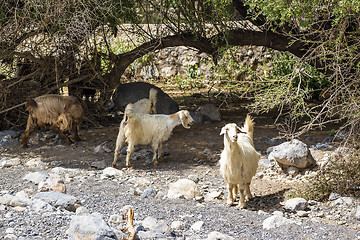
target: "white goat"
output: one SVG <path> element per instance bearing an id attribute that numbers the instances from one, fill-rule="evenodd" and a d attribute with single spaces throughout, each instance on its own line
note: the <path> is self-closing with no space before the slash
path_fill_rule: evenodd
<path id="1" fill-rule="evenodd" d="M 149 92 L 149 97 L 148 99 L 146 98 L 139 100 L 133 104 L 133 111 L 135 112 L 152 114 L 156 114 L 157 92 L 158 91 L 154 88 L 151 88 Z"/>
<path id="2" fill-rule="evenodd" d="M 133 104 L 131 104 L 131 103 L 126 106 L 125 111 L 126 113 L 126 109 L 130 109 L 131 108 L 133 112 L 145 113 L 150 114 L 156 114 L 156 106 L 157 94 L 157 90 L 153 88 L 151 88 L 149 92 L 149 97 L 147 100 L 146 98 L 139 100 Z M 116 147 L 114 155 L 114 160 L 112 165 L 115 169 L 116 163 L 119 153 L 125 142 L 125 114 L 120 124 L 119 131 L 116 142 Z"/>
<path id="3" fill-rule="evenodd" d="M 220 165 L 220 172 L 227 183 L 228 193 L 227 204 L 232 205 L 236 199 L 239 188 L 240 196 L 239 203 L 237 207 L 242 208 L 246 208 L 245 195 L 248 201 L 252 196 L 249 185 L 250 185 L 252 178 L 255 174 L 258 166 L 258 162 L 260 158 L 260 154 L 256 152 L 253 143 L 253 139 L 254 123 L 250 115 L 247 115 L 244 125 L 241 129 L 234 123 L 228 124 L 222 128 L 220 135 L 224 134 L 224 149 L 221 154 Z"/>
<path id="4" fill-rule="evenodd" d="M 188 110 L 182 110 L 170 115 L 158 114 L 153 115 L 134 112 L 132 106 L 128 105 L 125 111 L 124 121 L 124 128 L 125 140 L 128 144 L 126 160 L 126 166 L 130 168 L 130 157 L 134 150 L 134 146 L 151 144 L 154 151 L 153 160 L 154 167 L 158 165 L 157 158 L 162 159 L 162 143 L 170 138 L 173 128 L 181 124 L 182 124 L 184 128 L 189 128 L 194 122 Z M 115 154 L 122 148 L 122 145 L 117 145 Z M 115 156 L 113 166 L 116 166 L 117 154 Z M 119 140 L 119 144 L 123 144 L 123 142 Z"/>

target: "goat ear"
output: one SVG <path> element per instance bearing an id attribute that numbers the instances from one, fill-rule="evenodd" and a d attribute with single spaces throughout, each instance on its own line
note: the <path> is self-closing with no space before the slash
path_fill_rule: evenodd
<path id="1" fill-rule="evenodd" d="M 27 100 L 25 105 L 26 107 L 26 109 L 35 108 L 37 107 L 37 104 L 35 100 L 34 99 L 31 99 Z"/>
<path id="2" fill-rule="evenodd" d="M 183 111 L 180 111 L 180 112 L 179 116 L 181 120 L 183 120 L 187 117 L 186 116 Z"/>
<path id="3" fill-rule="evenodd" d="M 222 135 L 226 133 L 226 128 L 224 126 L 221 130 L 220 135 Z"/>

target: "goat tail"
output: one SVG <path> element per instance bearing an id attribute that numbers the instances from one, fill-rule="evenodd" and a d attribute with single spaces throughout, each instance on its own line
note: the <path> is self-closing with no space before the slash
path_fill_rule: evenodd
<path id="1" fill-rule="evenodd" d="M 156 114 L 156 110 L 157 98 L 157 94 L 158 90 L 154 88 L 151 88 L 149 92 L 149 99 L 151 103 L 151 114 Z"/>
<path id="2" fill-rule="evenodd" d="M 253 138 L 254 126 L 255 124 L 251 116 L 248 114 L 246 117 L 244 125 L 242 129 L 249 135 L 252 140 Z"/>

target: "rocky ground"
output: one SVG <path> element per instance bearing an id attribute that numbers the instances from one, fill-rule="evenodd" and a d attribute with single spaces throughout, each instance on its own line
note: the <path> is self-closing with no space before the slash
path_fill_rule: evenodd
<path id="1" fill-rule="evenodd" d="M 360 214 L 359 199 L 343 197 L 333 194 L 328 202 L 304 201 L 298 198 L 294 204 L 288 201 L 292 189 L 302 185 L 306 177 L 317 172 L 308 171 L 303 174 L 289 176 L 278 172 L 275 164 L 267 160 L 267 149 L 282 142 L 273 138 L 279 135 L 270 116 L 255 116 L 256 126 L 254 140 L 256 148 L 262 155 L 257 174 L 250 186 L 255 197 L 248 202 L 248 208 L 242 210 L 235 207 L 224 205 L 227 192 L 224 181 L 219 174 L 218 160 L 223 144 L 222 136 L 219 135 L 221 127 L 230 122 L 240 123 L 246 114 L 243 110 L 232 107 L 232 111 L 221 110 L 223 120 L 219 122 L 195 124 L 191 129 L 175 128 L 173 135 L 164 147 L 167 154 L 157 168 L 151 165 L 151 153 L 147 147 L 142 147 L 132 156 L 132 169 L 125 169 L 124 156 L 122 156 L 117 169 L 110 168 L 118 128 L 117 124 L 105 127 L 82 129 L 79 134 L 83 141 L 67 147 L 52 131 L 39 132 L 32 137 L 28 149 L 23 149 L 18 145 L 0 148 L 0 239 L 60 239 L 73 238 L 81 230 L 88 229 L 83 238 L 93 230 L 103 239 L 121 238 L 127 235 L 120 232 L 125 228 L 126 221 L 121 216 L 131 207 L 134 211 L 134 225 L 139 239 L 333 239 L 360 239 Z M 169 191 L 171 185 L 181 179 L 187 179 L 200 194 L 193 197 L 182 196 L 170 196 Z M 318 163 L 326 161 L 336 148 L 336 143 L 324 145 L 319 149 L 313 146 L 312 153 Z M 328 136 L 327 131 L 310 133 L 301 139 L 310 146 L 320 143 Z M 62 191 L 63 195 L 46 190 Z M 13 136 L 15 144 L 18 138 Z"/>

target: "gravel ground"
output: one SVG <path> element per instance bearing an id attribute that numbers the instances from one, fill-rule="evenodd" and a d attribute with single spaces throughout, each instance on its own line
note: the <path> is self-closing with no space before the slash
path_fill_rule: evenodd
<path id="1" fill-rule="evenodd" d="M 291 217 L 297 223 L 285 225 L 268 230 L 263 229 L 263 221 L 271 216 L 273 209 L 271 199 L 262 201 L 262 205 L 269 205 L 268 209 L 261 207 L 261 199 L 257 197 L 249 203 L 250 209 L 242 210 L 224 205 L 224 198 L 208 202 L 201 202 L 193 200 L 179 199 L 172 200 L 167 198 L 168 182 L 173 182 L 180 178 L 186 178 L 181 171 L 176 169 L 165 171 L 132 170 L 126 171 L 124 175 L 116 179 L 101 179 L 102 170 L 88 170 L 68 169 L 67 174 L 63 173 L 66 178 L 67 194 L 77 197 L 90 213 L 98 212 L 102 214 L 105 221 L 109 221 L 111 215 L 124 213 L 122 209 L 127 206 L 131 206 L 135 213 L 134 224 L 135 228 L 140 227 L 142 220 L 149 216 L 165 222 L 168 227 L 174 221 L 181 221 L 185 223 L 185 229 L 178 231 L 170 231 L 164 235 L 166 239 L 207 239 L 209 233 L 215 231 L 222 233 L 237 239 L 359 239 L 360 232 L 345 226 L 326 224 L 307 220 L 307 218 Z M 2 205 L 0 213 L 0 238 L 5 239 L 11 232 L 18 239 L 67 239 L 66 231 L 69 227 L 70 222 L 75 213 L 59 209 L 52 212 L 39 213 L 34 211 L 29 207 L 12 207 Z M 2 193 L 16 193 L 25 189 L 30 195 L 35 194 L 37 188 L 35 184 L 24 180 L 23 177 L 29 172 L 29 168 L 20 165 L 1 169 L 1 176 L 0 181 Z M 202 193 L 215 188 L 225 191 L 223 181 L 217 177 L 217 171 L 214 167 L 201 165 L 193 169 L 193 176 L 199 176 L 198 185 Z M 144 198 L 136 193 L 141 194 L 147 187 L 157 190 L 157 196 Z M 191 230 L 191 225 L 198 221 L 204 221 L 203 227 L 198 231 Z M 51 171 L 46 166 L 44 171 Z"/>
<path id="2" fill-rule="evenodd" d="M 151 158 L 146 150 L 135 153 L 132 160 L 133 168 L 129 170 L 124 169 L 124 157 L 117 163 L 122 175 L 112 178 L 103 177 L 104 168 L 111 166 L 118 126 L 81 130 L 79 134 L 83 141 L 71 146 L 64 146 L 52 132 L 35 133 L 29 144 L 28 150 L 17 146 L 9 148 L 0 148 L 0 163 L 6 159 L 18 159 L 19 163 L 12 166 L 0 168 L 0 199 L 7 194 L 14 195 L 22 191 L 32 198 L 37 193 L 38 185 L 23 179 L 28 173 L 43 171 L 48 173 L 57 172 L 64 181 L 67 189 L 66 194 L 76 197 L 89 213 L 100 213 L 105 221 L 118 233 L 125 225 L 125 221 L 118 224 L 111 223 L 111 217 L 123 214 L 130 205 L 135 212 L 134 227 L 138 230 L 144 229 L 144 219 L 151 217 L 164 224 L 168 230 L 161 234 L 142 239 L 319 239 L 360 239 L 359 222 L 355 216 L 359 203 L 359 199 L 353 199 L 349 205 L 343 204 L 334 207 L 330 202 L 322 203 L 312 202 L 307 216 L 300 217 L 295 213 L 285 212 L 284 207 L 287 192 L 302 183 L 303 177 L 289 177 L 274 172 L 268 164 L 262 161 L 258 170 L 259 175 L 254 178 L 251 185 L 252 192 L 256 197 L 248 202 L 248 208 L 243 210 L 225 205 L 226 188 L 223 180 L 220 176 L 218 164 L 219 154 L 223 146 L 223 140 L 219 135 L 221 127 L 230 122 L 240 123 L 246 114 L 242 112 L 222 112 L 224 121 L 204 124 L 196 124 L 188 130 L 181 127 L 175 128 L 172 136 L 164 146 L 168 154 L 158 167 L 154 168 L 151 163 Z M 60 208 L 44 212 L 34 211 L 30 205 L 12 206 L 0 202 L 0 239 L 66 239 L 71 220 L 78 214 Z M 221 193 L 220 197 L 209 201 L 180 199 L 169 199 L 167 195 L 169 184 L 185 178 L 195 180 L 203 196 L 216 191 Z M 271 146 L 267 141 L 278 134 L 268 115 L 254 118 L 257 124 L 254 135 L 255 148 L 262 153 L 262 160 L 266 160 L 266 149 Z M 272 228 L 268 230 L 263 228 L 264 220 L 274 215 L 275 212 L 294 222 Z M 327 134 L 316 132 L 309 136 L 303 136 L 314 142 L 306 144 L 315 144 L 325 138 Z M 171 229 L 173 221 L 181 221 L 185 226 L 180 229 Z M 37 158 L 43 162 L 38 166 L 27 166 L 26 164 Z M 157 196 L 143 196 L 147 189 L 153 189 Z M 322 159 L 325 153 L 320 151 L 313 154 L 316 160 Z M 210 238 L 209 235 L 215 231 L 226 236 Z M 204 222 L 202 226 L 194 230 L 194 223 Z M 99 151 L 93 151 L 100 145 Z"/>

